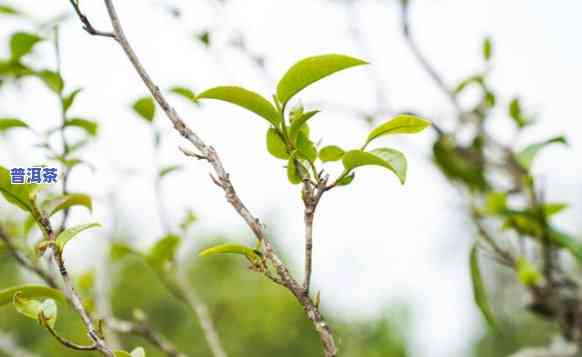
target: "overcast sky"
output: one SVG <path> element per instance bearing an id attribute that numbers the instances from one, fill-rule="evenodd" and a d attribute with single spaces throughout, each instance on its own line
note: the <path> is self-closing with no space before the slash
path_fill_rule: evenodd
<path id="1" fill-rule="evenodd" d="M 183 21 L 177 21 L 162 10 L 161 1 L 117 1 L 126 32 L 145 65 L 162 89 L 179 83 L 197 90 L 224 84 L 237 84 L 271 96 L 276 78 L 301 57 L 331 52 L 348 54 L 369 60 L 373 65 L 346 71 L 304 91 L 300 97 L 304 103 L 322 103 L 320 117 L 313 121 L 312 133 L 324 143 L 350 147 L 360 144 L 368 129 L 364 123 L 336 110 L 338 104 L 368 110 L 376 106 L 375 85 L 379 82 L 386 94 L 384 105 L 394 112 L 416 109 L 435 121 L 445 120 L 452 112 L 446 100 L 414 61 L 400 34 L 397 1 L 360 1 L 355 8 L 325 1 L 230 0 L 225 8 L 208 5 L 210 1 L 174 1 L 183 11 Z M 476 336 L 483 328 L 473 303 L 467 268 L 468 250 L 474 237 L 460 212 L 463 202 L 427 160 L 433 134 L 427 133 L 383 141 L 409 155 L 408 181 L 403 188 L 392 175 L 380 169 L 363 169 L 352 186 L 329 193 L 320 206 L 315 227 L 314 282 L 321 291 L 324 308 L 362 318 L 384 311 L 387 303 L 403 301 L 412 304 L 414 356 L 435 357 L 465 356 L 467 344 L 462 335 Z M 563 215 L 559 224 L 581 234 L 582 226 L 574 220 L 582 214 L 580 175 L 582 168 L 582 123 L 579 113 L 582 53 L 580 45 L 582 2 L 574 0 L 555 2 L 536 0 L 416 0 L 411 15 L 414 31 L 422 49 L 451 85 L 481 68 L 480 44 L 483 37 L 490 34 L 495 43 L 493 85 L 505 99 L 518 93 L 531 111 L 538 113 L 540 123 L 518 145 L 564 132 L 572 144 L 569 149 L 553 147 L 542 154 L 534 169 L 549 184 L 549 199 L 572 202 L 572 211 Z M 95 218 L 111 226 L 106 196 L 112 191 L 122 210 L 121 221 L 128 222 L 139 246 L 146 246 L 162 234 L 154 202 L 152 181 L 155 176 L 150 127 L 131 113 L 130 103 L 147 92 L 115 42 L 86 35 L 75 21 L 68 21 L 62 30 L 63 67 L 68 90 L 84 87 L 73 114 L 100 120 L 100 140 L 88 151 L 88 159 L 98 167 L 96 173 L 81 168 L 71 178 L 74 191 L 87 191 L 100 198 L 92 218 L 82 211 L 73 217 L 80 222 Z M 302 211 L 298 188 L 289 186 L 281 162 L 270 157 L 264 147 L 265 121 L 237 108 L 212 101 L 199 110 L 178 98 L 171 100 L 190 126 L 219 151 L 240 195 L 254 213 L 268 223 L 275 239 L 281 242 L 293 265 L 302 267 Z M 246 227 L 208 177 L 208 165 L 182 157 L 176 146 L 187 144 L 171 130 L 161 112 L 154 123 L 165 132 L 161 163 L 186 165 L 187 170 L 168 178 L 164 185 L 167 214 L 175 225 L 188 207 L 201 216 L 200 232 L 222 233 L 231 240 L 253 244 Z M 39 128 L 48 128 L 59 123 L 56 101 L 36 81 L 26 81 L 22 90 L 12 87 L 0 91 L 0 116 L 19 116 Z M 0 143 L 0 159 L 5 166 L 26 166 L 42 161 L 42 154 L 30 149 L 35 137 L 25 133 L 12 134 L 10 144 Z M 267 57 L 267 77 L 239 53 L 224 46 L 233 29 L 245 33 L 250 49 Z M 66 1 L 9 0 L 41 20 L 69 11 Z M 104 7 L 101 1 L 81 1 L 97 28 L 109 29 Z M 209 28 L 215 30 L 217 49 L 211 53 L 193 40 L 193 33 Z M 0 54 L 7 55 L 6 35 L 27 25 L 2 18 Z M 502 110 L 492 123 L 492 131 L 509 139 L 511 127 Z M 38 61 L 53 68 L 52 48 L 47 44 L 39 47 Z M 360 30 L 363 41 L 356 43 L 349 30 L 355 24 Z M 135 169 L 139 175 L 121 176 L 115 168 Z"/>

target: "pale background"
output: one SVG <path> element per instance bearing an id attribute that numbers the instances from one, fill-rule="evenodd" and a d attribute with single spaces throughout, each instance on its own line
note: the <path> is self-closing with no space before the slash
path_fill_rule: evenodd
<path id="1" fill-rule="evenodd" d="M 387 95 L 385 103 L 393 112 L 414 109 L 444 126 L 453 109 L 416 63 L 400 35 L 397 1 L 359 1 L 354 9 L 339 1 L 230 1 L 226 7 L 210 6 L 211 1 L 173 1 L 184 10 L 182 24 L 169 17 L 159 1 L 118 1 L 118 10 L 129 37 L 148 70 L 163 89 L 179 83 L 197 90 L 224 84 L 239 84 L 270 97 L 275 83 L 264 76 L 238 52 L 225 46 L 226 39 L 233 29 L 244 31 L 253 50 L 267 56 L 267 68 L 272 78 L 277 78 L 295 61 L 305 56 L 333 52 L 349 54 L 370 60 L 372 66 L 347 71 L 302 92 L 303 103 L 322 103 L 323 113 L 313 123 L 312 132 L 325 142 L 350 147 L 361 143 L 368 129 L 363 122 L 336 111 L 330 102 L 368 110 L 376 106 L 375 79 L 379 79 Z M 460 213 L 464 202 L 427 160 L 433 133 L 427 133 L 384 141 L 409 154 L 408 182 L 402 188 L 393 176 L 377 169 L 363 169 L 349 189 L 338 189 L 323 199 L 316 222 L 314 282 L 322 294 L 324 308 L 358 319 L 383 312 L 389 303 L 406 302 L 412 305 L 413 356 L 465 356 L 469 337 L 482 333 L 482 323 L 473 304 L 467 264 L 471 228 Z M 549 200 L 572 202 L 572 209 L 560 217 L 559 225 L 581 235 L 582 119 L 579 114 L 582 54 L 580 43 L 582 2 L 574 0 L 555 1 L 529 0 L 417 0 L 410 14 L 419 44 L 451 85 L 481 68 L 480 43 L 485 34 L 493 37 L 495 46 L 493 84 L 502 97 L 520 94 L 529 110 L 538 113 L 540 122 L 519 145 L 564 132 L 572 144 L 568 150 L 557 146 L 544 152 L 533 169 L 547 181 Z M 71 180 L 73 190 L 90 192 L 98 197 L 93 218 L 82 212 L 72 218 L 76 221 L 95 219 L 104 223 L 105 232 L 112 229 L 110 195 L 120 209 L 118 219 L 131 225 L 138 245 L 145 247 L 163 233 L 154 205 L 152 182 L 155 174 L 149 126 L 130 111 L 130 103 L 147 92 L 115 42 L 86 35 L 72 19 L 62 29 L 63 66 L 68 89 L 85 87 L 72 113 L 100 120 L 100 137 L 86 157 L 98 167 L 95 173 L 86 168 L 77 169 Z M 200 110 L 176 97 L 171 100 L 190 126 L 219 151 L 244 202 L 267 224 L 294 266 L 302 266 L 302 214 L 298 188 L 288 185 L 281 163 L 269 156 L 264 148 L 265 121 L 237 108 L 213 101 Z M 156 123 L 165 133 L 161 162 L 187 165 L 187 170 L 165 180 L 165 203 L 171 220 L 175 225 L 188 207 L 201 217 L 198 233 L 220 233 L 233 240 L 253 244 L 246 227 L 209 179 L 207 164 L 182 157 L 176 146 L 186 144 L 170 127 L 159 111 Z M 59 124 L 57 102 L 37 81 L 29 80 L 23 88 L 5 87 L 0 93 L 0 116 L 17 116 L 42 129 Z M 5 166 L 27 166 L 43 161 L 42 154 L 30 149 L 35 137 L 21 131 L 0 142 L 0 159 Z M 68 11 L 68 1 L 19 0 L 11 3 L 44 20 Z M 85 11 L 100 29 L 110 28 L 102 1 L 81 1 Z M 78 241 L 75 263 L 79 269 L 92 263 L 95 248 L 87 240 Z M 208 28 L 218 31 L 215 51 L 209 52 L 193 40 L 193 33 Z M 499 136 L 511 138 L 509 121 L 502 111 L 490 127 Z M 1 34 L 25 27 L 24 23 L 1 18 Z M 48 68 L 54 66 L 50 44 L 42 44 L 38 49 Z M 349 33 L 353 21 L 360 29 L 364 43 L 354 43 Z M 182 254 L 192 254 L 205 242 L 194 241 Z M 136 170 L 140 175 L 120 175 L 119 168 Z M 3 41 L 0 52 L 5 57 L 9 47 Z"/>

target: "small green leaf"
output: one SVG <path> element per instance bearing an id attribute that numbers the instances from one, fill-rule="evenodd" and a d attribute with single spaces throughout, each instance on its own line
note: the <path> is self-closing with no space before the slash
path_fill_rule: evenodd
<path id="1" fill-rule="evenodd" d="M 67 243 L 74 238 L 80 233 L 88 229 L 92 228 L 101 227 L 101 225 L 97 223 L 91 223 L 87 224 L 79 225 L 66 229 L 57 236 L 56 241 L 58 248 L 62 251 Z"/>
<path id="2" fill-rule="evenodd" d="M 122 242 L 113 242 L 111 245 L 110 252 L 110 256 L 111 260 L 115 262 L 119 261 L 129 255 L 141 255 L 141 254 L 128 245 Z"/>
<path id="3" fill-rule="evenodd" d="M 496 325 L 494 317 L 488 301 L 487 295 L 479 266 L 477 245 L 472 248 L 470 255 L 470 265 L 471 279 L 473 287 L 473 292 L 474 300 L 477 306 L 478 306 L 488 325 L 494 329 L 496 329 Z"/>
<path id="4" fill-rule="evenodd" d="M 319 157 L 322 162 L 331 162 L 341 160 L 345 153 L 345 151 L 339 147 L 334 145 L 330 145 L 330 146 L 323 147 L 319 152 Z"/>
<path id="5" fill-rule="evenodd" d="M 71 193 L 73 194 L 68 194 L 57 197 L 46 203 L 46 207 L 45 209 L 49 217 L 53 215 L 62 210 L 68 209 L 74 206 L 81 206 L 85 207 L 90 211 L 92 211 L 92 201 L 91 197 L 85 194 L 75 193 Z"/>
<path id="6" fill-rule="evenodd" d="M 211 34 L 207 31 L 204 31 L 196 35 L 196 37 L 205 47 L 209 47 L 211 42 L 210 35 Z"/>
<path id="7" fill-rule="evenodd" d="M 367 139 L 366 144 L 379 137 L 387 135 L 398 134 L 410 134 L 417 133 L 422 131 L 432 124 L 428 121 L 412 115 L 399 115 L 380 125 L 370 132 Z"/>
<path id="8" fill-rule="evenodd" d="M 65 123 L 65 127 L 75 127 L 80 128 L 87 132 L 90 136 L 94 136 L 93 137 L 97 135 L 98 126 L 97 122 L 85 119 L 79 118 L 71 118 L 73 119 L 68 119 Z"/>
<path id="9" fill-rule="evenodd" d="M 488 61 L 491 59 L 492 55 L 493 46 L 492 41 L 490 37 L 486 37 L 483 42 L 482 50 L 483 52 L 483 58 L 486 60 L 484 61 Z"/>
<path id="10" fill-rule="evenodd" d="M 53 71 L 49 70 L 45 70 L 35 73 L 46 85 L 50 89 L 55 93 L 60 94 L 63 90 L 64 86 L 64 82 L 61 76 L 57 73 Z"/>
<path id="11" fill-rule="evenodd" d="M 178 235 L 172 234 L 168 234 L 158 241 L 151 247 L 146 255 L 146 258 L 151 265 L 156 269 L 163 269 L 166 263 L 174 261 L 176 253 L 181 243 L 181 239 Z"/>
<path id="12" fill-rule="evenodd" d="M 302 113 L 296 118 L 292 121 L 289 130 L 289 137 L 292 143 L 296 142 L 298 135 L 306 125 L 307 121 L 311 119 L 315 115 L 320 111 L 310 111 L 308 112 Z"/>
<path id="13" fill-rule="evenodd" d="M 523 128 L 532 122 L 532 120 L 528 119 L 523 112 L 521 107 L 521 103 L 519 98 L 515 98 L 510 102 L 508 111 L 511 118 L 516 123 L 519 128 Z"/>
<path id="14" fill-rule="evenodd" d="M 74 102 L 77 96 L 82 90 L 81 88 L 75 90 L 68 95 L 63 98 L 63 106 L 65 113 L 70 109 Z"/>
<path id="15" fill-rule="evenodd" d="M 0 191 L 6 200 L 11 203 L 26 211 L 31 212 L 33 211 L 34 199 L 36 192 L 40 189 L 41 185 L 31 184 L 11 184 L 10 171 L 0 165 Z"/>
<path id="16" fill-rule="evenodd" d="M 561 247 L 567 250 L 577 259 L 579 263 L 582 263 L 582 244 L 580 240 L 566 233 L 554 228 L 550 228 L 549 236 L 551 240 Z"/>
<path id="17" fill-rule="evenodd" d="M 529 171 L 533 162 L 540 150 L 549 145 L 558 143 L 566 145 L 568 144 L 564 136 L 559 136 L 554 138 L 541 142 L 528 145 L 528 146 L 516 154 L 516 160 L 524 170 Z"/>
<path id="18" fill-rule="evenodd" d="M 464 91 L 469 85 L 474 84 L 475 84 L 482 87 L 484 86 L 484 79 L 482 75 L 478 74 L 469 77 L 465 79 L 458 83 L 454 90 L 454 94 L 457 95 Z"/>
<path id="19" fill-rule="evenodd" d="M 295 155 L 293 155 L 289 158 L 287 166 L 287 173 L 288 179 L 291 183 L 295 185 L 300 183 L 303 181 L 302 180 L 298 172 L 296 165 L 296 160 Z"/>
<path id="20" fill-rule="evenodd" d="M 328 54 L 306 58 L 298 62 L 291 67 L 280 80 L 277 86 L 277 97 L 283 106 L 294 96 L 303 89 L 312 84 L 334 73 L 352 67 L 367 64 L 365 61 L 344 55 L 334 54 Z"/>
<path id="21" fill-rule="evenodd" d="M 21 12 L 14 8 L 10 6 L 4 5 L 0 5 L 0 14 L 5 15 L 17 15 L 21 14 Z"/>
<path id="22" fill-rule="evenodd" d="M 240 87 L 232 86 L 222 86 L 209 89 L 198 95 L 196 99 L 213 99 L 228 102 L 234 104 L 250 111 L 264 118 L 276 127 L 278 126 L 281 121 L 281 117 L 273 105 L 263 97 L 256 93 Z"/>
<path id="23" fill-rule="evenodd" d="M 196 214 L 190 209 L 189 209 L 186 214 L 185 216 L 182 220 L 180 224 L 180 228 L 184 231 L 191 227 L 194 223 L 198 221 L 198 218 Z"/>
<path id="24" fill-rule="evenodd" d="M 41 304 L 40 309 L 38 316 L 38 321 L 42 323 L 46 324 L 52 328 L 55 326 L 57 319 L 58 313 L 58 309 L 57 305 L 55 301 L 51 299 L 47 299 Z"/>
<path id="25" fill-rule="evenodd" d="M 28 128 L 28 124 L 27 124 L 23 121 L 19 119 L 13 118 L 0 118 L 0 133 L 7 131 L 10 129 L 19 128 Z"/>
<path id="26" fill-rule="evenodd" d="M 11 303 L 14 296 L 18 293 L 20 293 L 22 297 L 29 299 L 42 298 L 47 298 L 54 299 L 62 303 L 66 303 L 66 299 L 63 293 L 59 290 L 40 285 L 28 284 L 26 285 L 17 286 L 3 290 L 0 290 L 0 306 L 6 305 Z"/>
<path id="27" fill-rule="evenodd" d="M 296 142 L 297 149 L 301 156 L 311 162 L 315 161 L 317 157 L 317 149 L 315 145 L 303 132 L 299 132 L 297 139 L 297 144 Z"/>
<path id="28" fill-rule="evenodd" d="M 159 178 L 162 178 L 171 173 L 175 172 L 180 171 L 183 167 L 179 165 L 171 165 L 162 168 L 159 173 Z"/>
<path id="29" fill-rule="evenodd" d="M 220 254 L 236 254 L 243 255 L 252 260 L 256 260 L 260 256 L 259 252 L 253 249 L 243 245 L 235 244 L 222 244 L 206 249 L 199 253 L 199 256 L 203 257 L 204 256 L 208 256 Z"/>
<path id="30" fill-rule="evenodd" d="M 116 350 L 115 352 L 114 350 L 114 356 L 117 357 L 134 357 L 131 354 L 125 351 L 120 350 Z"/>
<path id="31" fill-rule="evenodd" d="M 346 186 L 352 183 L 355 177 L 355 173 L 352 172 L 352 173 L 340 179 L 336 182 L 336 185 L 341 186 Z"/>
<path id="32" fill-rule="evenodd" d="M 407 163 L 405 156 L 400 152 L 396 150 L 387 148 L 382 148 L 380 149 L 376 149 L 368 152 L 360 150 L 353 150 L 346 153 L 343 157 L 343 163 L 346 170 L 352 170 L 358 167 L 370 165 L 381 166 L 386 168 L 396 174 L 402 184 L 404 184 L 406 179 Z"/>
<path id="33" fill-rule="evenodd" d="M 36 44 L 42 41 L 40 37 L 34 34 L 22 32 L 17 32 L 12 35 L 10 39 L 11 58 L 14 60 L 17 60 L 30 53 Z"/>
<path id="34" fill-rule="evenodd" d="M 156 108 L 155 103 L 152 97 L 147 96 L 139 99 L 135 101 L 132 107 L 135 112 L 145 120 L 149 122 L 152 122 L 155 116 Z"/>
<path id="35" fill-rule="evenodd" d="M 42 303 L 36 300 L 32 300 L 22 297 L 20 291 L 14 295 L 13 300 L 13 304 L 16 310 L 21 314 L 31 319 L 36 320 L 38 319 L 39 314 L 42 310 L 41 309 Z"/>
<path id="36" fill-rule="evenodd" d="M 136 348 L 130 353 L 131 357 L 146 357 L 146 355 L 145 351 L 143 347 L 140 347 Z"/>
<path id="37" fill-rule="evenodd" d="M 197 103 L 196 98 L 196 94 L 190 89 L 186 87 L 180 86 L 175 86 L 171 88 L 170 87 L 170 92 L 180 96 L 193 103 Z"/>
<path id="38" fill-rule="evenodd" d="M 485 202 L 485 206 L 480 210 L 482 214 L 489 215 L 496 215 L 504 213 L 507 209 L 507 194 L 503 192 L 489 192 L 486 196 Z"/>
<path id="39" fill-rule="evenodd" d="M 273 128 L 269 128 L 267 132 L 266 139 L 266 143 L 268 152 L 273 156 L 277 158 L 286 160 L 290 157 L 287 151 L 287 146 L 284 141 L 282 136 L 278 130 Z"/>
<path id="40" fill-rule="evenodd" d="M 534 286 L 540 283 L 542 276 L 534 266 L 524 257 L 518 257 L 516 266 L 517 270 L 517 275 L 520 282 L 526 286 Z"/>
<path id="41" fill-rule="evenodd" d="M 557 214 L 568 208 L 569 205 L 565 203 L 547 203 L 543 205 L 544 213 L 547 217 Z"/>

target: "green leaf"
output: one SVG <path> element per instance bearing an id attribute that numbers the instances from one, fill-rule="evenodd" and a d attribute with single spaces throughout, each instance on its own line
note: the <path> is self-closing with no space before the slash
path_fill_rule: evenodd
<path id="1" fill-rule="evenodd" d="M 297 139 L 297 144 L 296 142 L 297 149 L 301 156 L 311 162 L 315 161 L 317 157 L 317 149 L 315 145 L 303 132 L 299 132 Z"/>
<path id="2" fill-rule="evenodd" d="M 516 123 L 519 128 L 522 128 L 530 124 L 531 124 L 532 120 L 528 119 L 523 112 L 521 107 L 521 103 L 519 98 L 515 98 L 510 102 L 508 111 L 511 118 Z"/>
<path id="3" fill-rule="evenodd" d="M 53 199 L 47 203 L 45 209 L 49 217 L 53 215 L 62 210 L 68 209 L 74 206 L 81 206 L 85 207 L 90 211 L 92 211 L 92 201 L 91 197 L 85 194 L 73 193 L 59 196 Z"/>
<path id="4" fill-rule="evenodd" d="M 473 288 L 473 292 L 474 300 L 476 304 L 480 310 L 486 321 L 488 325 L 494 329 L 496 329 L 496 323 L 491 309 L 488 300 L 487 295 L 479 266 L 477 245 L 472 248 L 470 255 L 470 267 L 471 277 Z"/>
<path id="5" fill-rule="evenodd" d="M 65 113 L 70 109 L 74 102 L 77 96 L 82 90 L 81 88 L 75 90 L 68 95 L 63 98 L 63 106 Z"/>
<path id="6" fill-rule="evenodd" d="M 286 160 L 290 156 L 287 151 L 287 146 L 284 141 L 282 136 L 278 130 L 273 128 L 269 128 L 267 132 L 266 139 L 266 143 L 268 152 L 273 156 L 277 158 Z"/>
<path id="7" fill-rule="evenodd" d="M 155 103 L 152 97 L 147 96 L 139 99 L 135 101 L 132 107 L 135 112 L 145 120 L 149 122 L 152 122 L 155 116 L 156 108 Z"/>
<path id="8" fill-rule="evenodd" d="M 146 357 L 146 355 L 145 351 L 143 347 L 140 347 L 136 348 L 130 353 L 131 357 Z"/>
<path id="9" fill-rule="evenodd" d="M 292 143 L 296 143 L 298 135 L 306 125 L 307 121 L 311 119 L 315 115 L 320 111 L 310 111 L 308 112 L 302 113 L 296 118 L 292 121 L 289 130 L 289 137 Z"/>
<path id="10" fill-rule="evenodd" d="M 23 121 L 19 119 L 13 118 L 0 118 L 0 133 L 3 132 L 10 130 L 8 129 L 21 128 L 26 128 L 30 127 Z"/>
<path id="11" fill-rule="evenodd" d="M 209 89 L 198 95 L 196 99 L 213 99 L 228 102 L 234 104 L 250 111 L 264 118 L 276 127 L 278 126 L 281 121 L 280 115 L 273 105 L 263 97 L 256 93 L 240 87 L 232 86 L 222 86 Z"/>
<path id="12" fill-rule="evenodd" d="M 404 184 L 406 179 L 407 163 L 405 156 L 400 152 L 396 150 L 388 148 L 382 148 L 380 149 L 376 149 L 368 152 L 360 150 L 353 150 L 346 153 L 343 157 L 343 163 L 346 170 L 352 170 L 358 167 L 363 166 L 371 165 L 384 167 L 396 174 L 402 184 Z"/>
<path id="13" fill-rule="evenodd" d="M 11 184 L 10 171 L 0 165 L 0 191 L 6 200 L 11 203 L 28 212 L 32 212 L 34 203 L 33 200 L 36 193 L 40 188 L 40 185 L 32 184 Z"/>
<path id="14" fill-rule="evenodd" d="M 190 89 L 182 86 L 175 86 L 169 89 L 171 90 L 169 91 L 180 96 L 193 103 L 197 103 L 195 92 Z"/>
<path id="15" fill-rule="evenodd" d="M 49 70 L 45 70 L 35 73 L 45 84 L 49 89 L 58 94 L 62 93 L 64 86 L 64 82 L 61 76 L 57 73 L 53 71 Z"/>
<path id="16" fill-rule="evenodd" d="M 295 155 L 293 155 L 289 158 L 287 166 L 287 173 L 288 179 L 291 183 L 295 185 L 300 183 L 303 181 L 302 180 L 298 172 L 296 165 L 296 159 Z"/>
<path id="17" fill-rule="evenodd" d="M 199 256 L 203 257 L 204 256 L 208 256 L 220 254 L 237 254 L 246 256 L 249 260 L 256 260 L 260 255 L 260 253 L 254 249 L 248 247 L 243 245 L 235 244 L 222 244 L 206 249 L 199 253 Z"/>
<path id="18" fill-rule="evenodd" d="M 489 61 L 490 60 L 492 56 L 492 52 L 493 46 L 492 41 L 490 37 L 486 37 L 483 42 L 482 50 L 483 52 L 483 59 L 484 57 L 485 61 Z"/>
<path id="19" fill-rule="evenodd" d="M 474 84 L 478 85 L 482 87 L 484 86 L 484 79 L 482 75 L 478 74 L 469 77 L 465 79 L 458 83 L 454 90 L 454 94 L 457 95 L 464 91 L 469 85 Z"/>
<path id="20" fill-rule="evenodd" d="M 189 209 L 186 214 L 184 218 L 182 220 L 180 224 L 180 228 L 184 231 L 185 231 L 194 224 L 198 220 L 198 216 L 190 209 Z"/>
<path id="21" fill-rule="evenodd" d="M 5 15 L 17 15 L 21 14 L 21 12 L 14 8 L 6 5 L 0 5 L 0 14 Z"/>
<path id="22" fill-rule="evenodd" d="M 120 350 L 116 350 L 115 352 L 114 350 L 114 356 L 117 357 L 134 357 L 131 354 L 125 351 Z"/>
<path id="23" fill-rule="evenodd" d="M 517 275 L 520 282 L 526 286 L 534 286 L 540 283 L 542 276 L 534 266 L 524 257 L 518 257 L 516 266 L 517 270 Z"/>
<path id="24" fill-rule="evenodd" d="M 17 60 L 30 53 L 36 44 L 42 41 L 42 38 L 34 34 L 22 32 L 17 32 L 12 35 L 10 39 L 11 58 L 14 60 Z"/>
<path id="25" fill-rule="evenodd" d="M 280 80 L 277 86 L 277 97 L 283 106 L 294 96 L 303 89 L 312 84 L 334 73 L 351 67 L 368 64 L 366 61 L 343 55 L 335 54 L 328 54 L 306 58 L 298 62 L 291 67 Z"/>
<path id="26" fill-rule="evenodd" d="M 557 214 L 568 208 L 569 205 L 565 203 L 547 203 L 543 205 L 544 213 L 547 217 Z"/>
<path id="27" fill-rule="evenodd" d="M 97 227 L 101 227 L 101 225 L 97 223 L 91 223 L 87 224 L 79 225 L 66 229 L 57 236 L 56 241 L 58 248 L 62 251 L 67 243 L 74 238 L 80 233 L 88 229 Z"/>
<path id="28" fill-rule="evenodd" d="M 113 242 L 111 245 L 110 252 L 110 256 L 111 260 L 115 262 L 120 260 L 124 258 L 129 255 L 141 255 L 141 254 L 128 245 L 122 242 Z"/>
<path id="29" fill-rule="evenodd" d="M 66 303 L 66 299 L 63 293 L 59 290 L 40 285 L 28 284 L 25 285 L 17 286 L 3 290 L 0 290 L 0 306 L 6 305 L 11 303 L 15 294 L 20 293 L 22 297 L 30 299 L 41 298 L 47 298 L 54 299 L 62 303 Z"/>
<path id="30" fill-rule="evenodd" d="M 166 263 L 174 261 L 175 256 L 181 242 L 181 238 L 177 235 L 173 234 L 168 234 L 158 241 L 151 247 L 146 255 L 146 258 L 151 265 L 157 269 L 163 269 Z"/>
<path id="31" fill-rule="evenodd" d="M 529 171 L 534 160 L 540 150 L 549 145 L 558 143 L 566 145 L 568 144 L 564 136 L 559 136 L 542 142 L 531 144 L 516 154 L 516 160 L 524 170 Z"/>
<path id="32" fill-rule="evenodd" d="M 40 301 L 34 300 L 30 300 L 25 298 L 21 296 L 19 292 L 14 295 L 13 300 L 13 304 L 16 310 L 21 314 L 29 318 L 34 320 L 38 320 L 39 313 L 42 311 L 42 305 Z"/>
<path id="33" fill-rule="evenodd" d="M 566 233 L 554 228 L 550 228 L 549 236 L 551 240 L 561 247 L 567 250 L 577 259 L 579 263 L 582 263 L 582 244 L 580 240 Z"/>
<path id="34" fill-rule="evenodd" d="M 52 328 L 55 326 L 58 314 L 58 309 L 57 305 L 53 299 L 47 299 L 41 304 L 40 309 L 38 316 L 38 321 L 43 324 L 46 324 Z"/>
<path id="35" fill-rule="evenodd" d="M 205 47 L 209 47 L 211 42 L 210 35 L 211 34 L 207 31 L 204 31 L 196 35 L 196 37 Z"/>
<path id="36" fill-rule="evenodd" d="M 73 119 L 68 119 L 65 123 L 65 127 L 77 127 L 82 129 L 87 132 L 90 136 L 94 136 L 93 137 L 97 135 L 98 126 L 97 122 L 85 119 L 79 118 L 71 118 Z"/>
<path id="37" fill-rule="evenodd" d="M 160 179 L 171 173 L 181 170 L 183 167 L 179 165 L 171 165 L 162 168 L 159 173 L 159 177 Z"/>
<path id="38" fill-rule="evenodd" d="M 507 209 L 507 194 L 503 192 L 489 192 L 486 196 L 485 202 L 485 206 L 480 210 L 482 214 L 489 215 L 495 215 L 504 213 Z"/>
<path id="39" fill-rule="evenodd" d="M 352 183 L 355 177 L 355 173 L 352 172 L 352 173 L 340 179 L 336 182 L 336 185 L 341 186 L 346 186 Z"/>
<path id="40" fill-rule="evenodd" d="M 396 117 L 382 124 L 371 131 L 367 138 L 366 145 L 373 140 L 382 136 L 396 134 L 410 134 L 417 133 L 422 131 L 432 124 L 428 121 L 412 115 L 397 115 Z"/>
<path id="41" fill-rule="evenodd" d="M 319 152 L 319 157 L 322 162 L 330 162 L 337 161 L 341 160 L 345 153 L 345 151 L 339 147 L 334 145 L 330 145 L 330 146 L 323 147 Z"/>

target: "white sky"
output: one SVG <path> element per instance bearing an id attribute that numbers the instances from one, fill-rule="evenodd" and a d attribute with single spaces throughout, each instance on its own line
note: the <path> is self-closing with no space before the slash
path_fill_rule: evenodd
<path id="1" fill-rule="evenodd" d="M 340 189 L 323 198 L 315 228 L 315 284 L 322 291 L 323 307 L 363 317 L 382 312 L 388 302 L 403 301 L 413 304 L 414 356 L 464 356 L 467 349 L 466 336 L 478 334 L 482 326 L 473 303 L 466 264 L 471 232 L 459 211 L 462 202 L 425 158 L 430 149 L 431 133 L 384 141 L 409 154 L 408 182 L 402 188 L 393 176 L 379 169 L 363 169 L 349 189 Z M 375 106 L 373 77 L 383 82 L 391 108 L 396 111 L 414 108 L 437 122 L 452 112 L 446 100 L 417 66 L 400 35 L 396 1 L 361 1 L 355 12 L 324 1 L 230 1 L 225 12 L 217 12 L 205 2 L 175 1 L 184 7 L 184 23 L 180 25 L 163 13 L 157 1 L 118 1 L 119 12 L 131 42 L 161 89 L 180 83 L 198 90 L 222 84 L 240 84 L 270 97 L 275 84 L 266 80 L 237 51 L 220 49 L 212 56 L 192 40 L 192 31 L 219 26 L 217 44 L 220 48 L 232 28 L 244 31 L 253 50 L 268 56 L 268 71 L 276 78 L 301 57 L 329 52 L 344 53 L 369 59 L 374 66 L 347 71 L 302 92 L 303 102 L 340 103 L 365 110 Z M 479 69 L 481 38 L 489 33 L 495 40 L 493 84 L 505 98 L 520 93 L 529 109 L 539 114 L 540 123 L 526 138 L 525 142 L 565 132 L 572 143 L 571 149 L 551 148 L 542 154 L 534 169 L 549 183 L 549 198 L 573 203 L 573 209 L 562 217 L 562 226 L 580 234 L 582 227 L 575 220 L 582 212 L 580 187 L 582 127 L 578 111 L 582 78 L 582 51 L 580 45 L 582 2 L 573 0 L 557 2 L 534 0 L 417 0 L 411 14 L 418 42 L 450 84 Z M 161 235 L 151 184 L 154 173 L 149 127 L 130 112 L 129 103 L 147 92 L 114 41 L 86 36 L 72 20 L 62 30 L 63 63 L 68 90 L 80 86 L 85 88 L 73 110 L 74 114 L 100 120 L 101 136 L 87 157 L 99 168 L 95 174 L 82 168 L 72 177 L 73 190 L 89 192 L 103 198 L 113 190 L 133 233 L 144 247 Z M 288 184 L 281 164 L 264 151 L 265 121 L 237 108 L 212 102 L 199 111 L 178 98 L 171 101 L 194 130 L 218 149 L 244 202 L 267 223 L 295 266 L 302 266 L 302 216 L 299 191 Z M 165 132 L 162 162 L 187 165 L 187 170 L 166 179 L 164 199 L 173 223 L 178 222 L 186 208 L 192 208 L 201 216 L 200 232 L 219 232 L 236 241 L 253 242 L 245 226 L 207 176 L 207 165 L 181 157 L 176 145 L 185 144 L 169 127 L 161 113 L 155 121 Z M 38 83 L 29 80 L 21 91 L 13 87 L 0 92 L 0 116 L 18 116 L 42 129 L 58 124 L 57 103 Z M 365 124 L 325 107 L 319 118 L 313 122 L 312 132 L 326 144 L 356 146 L 366 134 Z M 0 159 L 7 165 L 25 166 L 43 160 L 40 154 L 29 150 L 33 137 L 25 133 L 14 133 L 10 145 L 0 143 Z M 67 2 L 22 0 L 11 2 L 44 20 L 68 10 Z M 102 1 L 81 2 L 98 28 L 109 28 Z M 6 34 L 25 25 L 2 18 L 0 54 L 7 54 Z M 365 44 L 355 44 L 350 37 L 349 23 L 352 19 L 360 25 Z M 501 137 L 511 137 L 503 112 L 491 127 Z M 103 199 L 97 203 L 94 217 L 107 225 L 109 207 Z M 114 167 L 136 169 L 141 174 L 125 178 L 114 173 Z M 38 47 L 47 66 L 53 66 L 49 44 Z M 80 221 L 93 219 L 83 212 L 73 218 Z M 79 245 L 80 252 L 92 253 Z"/>

